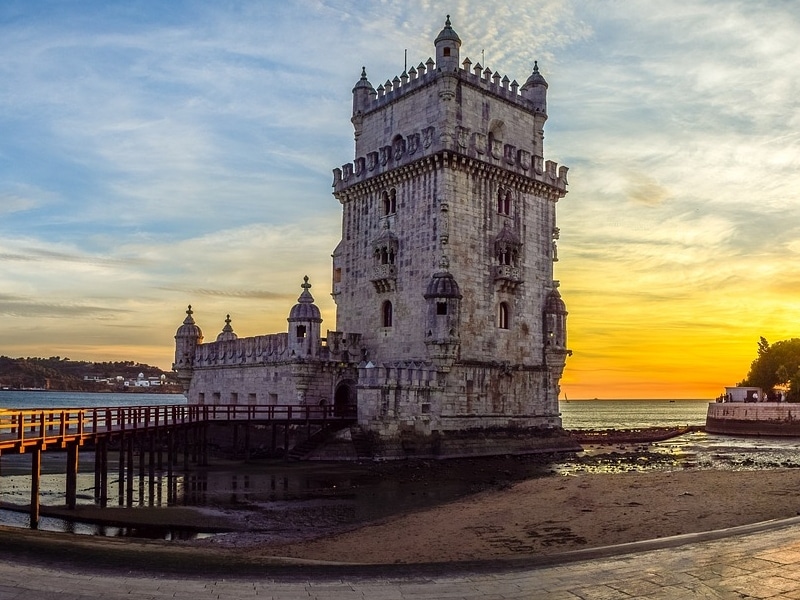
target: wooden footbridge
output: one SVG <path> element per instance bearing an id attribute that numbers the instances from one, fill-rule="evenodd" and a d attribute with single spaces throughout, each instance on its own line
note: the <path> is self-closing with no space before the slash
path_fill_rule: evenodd
<path id="1" fill-rule="evenodd" d="M 281 432 L 284 437 L 283 449 L 289 451 L 290 427 L 305 426 L 308 439 L 314 432 L 333 426 L 343 427 L 355 423 L 355 410 L 331 406 L 285 405 L 281 406 L 228 405 L 166 405 L 162 406 L 144 406 L 18 410 L 14 409 L 0 409 L 0 455 L 27 453 L 31 455 L 30 525 L 38 529 L 40 509 L 41 456 L 44 451 L 66 451 L 66 506 L 71 509 L 76 508 L 79 449 L 84 446 L 94 449 L 95 501 L 101 506 L 107 506 L 108 497 L 109 447 L 114 447 L 119 453 L 119 502 L 132 505 L 135 469 L 134 456 L 138 448 L 140 478 L 144 476 L 146 455 L 150 479 L 151 493 L 156 469 L 162 470 L 166 462 L 169 481 L 182 454 L 184 470 L 188 471 L 190 462 L 200 465 L 208 464 L 209 426 L 213 424 L 233 424 L 234 440 L 243 430 L 244 446 L 248 450 L 251 426 L 271 427 L 273 451 Z"/>

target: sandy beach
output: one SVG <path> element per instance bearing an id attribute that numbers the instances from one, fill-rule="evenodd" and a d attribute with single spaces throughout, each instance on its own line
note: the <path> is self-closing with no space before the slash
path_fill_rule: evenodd
<path id="1" fill-rule="evenodd" d="M 551 477 L 520 482 L 505 490 L 487 491 L 448 504 L 370 524 L 352 531 L 316 540 L 291 544 L 255 546 L 247 551 L 263 556 L 288 556 L 310 559 L 352 562 L 399 563 L 482 560 L 554 553 L 715 529 L 796 516 L 800 508 L 797 490 L 800 483 L 800 472 L 792 470 L 748 471 L 699 471 L 601 474 Z"/>

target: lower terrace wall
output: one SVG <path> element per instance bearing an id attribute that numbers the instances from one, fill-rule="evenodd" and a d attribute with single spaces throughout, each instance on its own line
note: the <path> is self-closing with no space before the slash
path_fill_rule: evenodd
<path id="1" fill-rule="evenodd" d="M 770 436 L 800 436 L 800 404 L 774 403 L 728 403 L 709 403 L 706 424 L 706 432 L 713 433 L 739 435 Z"/>

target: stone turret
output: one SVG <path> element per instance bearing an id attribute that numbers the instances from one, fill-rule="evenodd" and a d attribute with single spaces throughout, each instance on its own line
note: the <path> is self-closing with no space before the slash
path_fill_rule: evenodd
<path id="1" fill-rule="evenodd" d="M 522 87 L 521 90 L 523 97 L 527 99 L 532 105 L 535 112 L 541 113 L 547 118 L 547 93 L 548 85 L 546 81 L 539 71 L 538 65 L 538 61 L 534 61 L 534 65 L 533 72 Z"/>
<path id="2" fill-rule="evenodd" d="M 545 335 L 544 345 L 546 350 L 551 349 L 565 350 L 567 346 L 566 331 L 566 318 L 568 314 L 565 304 L 558 290 L 559 282 L 553 281 L 553 289 L 548 293 L 544 311 L 544 326 L 543 330 Z"/>
<path id="3" fill-rule="evenodd" d="M 436 56 L 436 66 L 439 71 L 446 72 L 454 72 L 459 69 L 460 61 L 460 51 L 461 41 L 457 33 L 452 29 L 449 15 L 448 14 L 444 27 L 435 40 Z"/>
<path id="4" fill-rule="evenodd" d="M 176 342 L 175 359 L 173 368 L 182 384 L 185 392 L 188 391 L 188 387 L 191 380 L 195 354 L 198 345 L 202 344 L 203 340 L 203 333 L 199 326 L 197 326 L 193 318 L 193 313 L 191 305 L 189 305 L 186 312 L 187 315 L 182 324 L 176 332 L 175 338 Z"/>
<path id="5" fill-rule="evenodd" d="M 238 339 L 237 334 L 233 330 L 231 325 L 231 321 L 230 314 L 226 315 L 225 325 L 222 331 L 218 335 L 216 339 L 217 342 L 232 341 Z"/>
<path id="6" fill-rule="evenodd" d="M 456 281 L 452 274 L 444 270 L 433 274 L 428 284 L 424 297 L 427 303 L 426 334 L 425 342 L 429 357 L 440 364 L 442 360 L 450 360 L 457 359 L 460 345 L 460 330 L 461 304 L 462 294 Z"/>
<path id="7" fill-rule="evenodd" d="M 308 290 L 312 285 L 308 283 L 309 277 L 304 276 L 303 291 L 299 297 L 298 302 L 291 310 L 288 318 L 289 330 L 288 348 L 291 355 L 299 357 L 315 357 L 319 354 L 320 338 L 320 325 L 322 321 L 319 308 L 314 303 L 314 299 Z"/>
<path id="8" fill-rule="evenodd" d="M 354 135 L 356 139 L 360 136 L 363 121 L 363 114 L 369 107 L 370 103 L 377 95 L 377 93 L 367 78 L 365 67 L 362 67 L 361 77 L 352 90 L 353 96 L 353 112 L 351 120 L 354 127 Z"/>

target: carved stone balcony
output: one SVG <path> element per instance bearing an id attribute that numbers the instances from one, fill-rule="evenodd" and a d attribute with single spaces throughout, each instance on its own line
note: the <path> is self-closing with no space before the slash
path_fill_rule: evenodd
<path id="1" fill-rule="evenodd" d="M 499 286 L 500 291 L 506 291 L 511 292 L 515 291 L 520 284 L 523 283 L 521 269 L 518 267 L 510 265 L 493 265 L 492 272 L 493 279 Z"/>
<path id="2" fill-rule="evenodd" d="M 385 292 L 390 292 L 395 289 L 396 275 L 396 266 L 393 264 L 381 264 L 373 267 L 371 281 L 375 287 L 376 291 L 380 293 Z"/>

